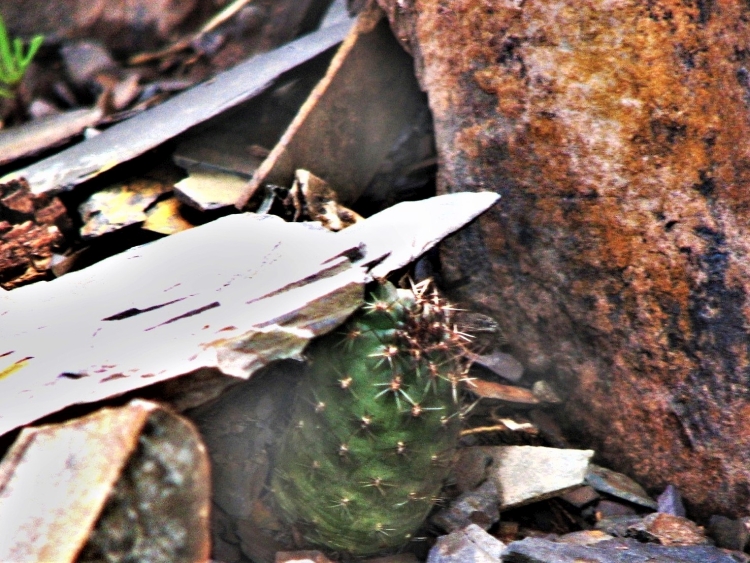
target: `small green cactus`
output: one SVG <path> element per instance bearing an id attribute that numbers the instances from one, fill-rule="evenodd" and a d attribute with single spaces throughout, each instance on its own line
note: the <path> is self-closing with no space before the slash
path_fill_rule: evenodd
<path id="1" fill-rule="evenodd" d="M 0 15 L 0 97 L 13 98 L 14 90 L 22 80 L 30 63 L 44 40 L 43 35 L 37 35 L 32 38 L 25 54 L 23 40 L 16 38 L 11 42 L 3 19 Z"/>
<path id="2" fill-rule="evenodd" d="M 450 309 L 434 291 L 428 295 L 426 282 L 409 290 L 398 290 L 388 282 L 373 291 L 362 308 L 338 331 L 328 335 L 313 344 L 310 351 L 310 373 L 298 390 L 290 425 L 278 455 L 271 487 L 282 513 L 310 544 L 357 556 L 369 555 L 404 545 L 420 527 L 438 497 L 452 460 L 460 428 L 458 387 L 466 372 L 462 341 L 466 337 L 450 324 Z"/>

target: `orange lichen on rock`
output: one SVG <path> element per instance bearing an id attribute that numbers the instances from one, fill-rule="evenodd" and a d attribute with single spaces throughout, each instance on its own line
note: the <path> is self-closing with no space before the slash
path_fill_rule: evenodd
<path id="1" fill-rule="evenodd" d="M 560 0 L 379 0 L 416 59 L 418 76 L 432 107 L 441 166 L 439 184 L 441 191 L 497 191 L 503 195 L 500 206 L 442 248 L 448 282 L 459 279 L 457 297 L 493 313 L 531 373 L 558 379 L 560 389 L 568 389 L 567 422 L 612 464 L 657 489 L 670 481 L 679 486 L 696 512 L 744 515 L 750 507 L 750 433 L 743 422 L 750 406 L 750 197 L 750 47 L 750 4 L 725 2 L 607 0 L 595 3 Z"/>

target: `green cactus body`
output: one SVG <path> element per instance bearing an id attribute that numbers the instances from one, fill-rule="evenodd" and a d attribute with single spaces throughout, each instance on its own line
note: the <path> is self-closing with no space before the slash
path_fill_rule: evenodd
<path id="1" fill-rule="evenodd" d="M 312 344 L 310 352 L 310 372 L 298 391 L 290 425 L 277 457 L 272 488 L 281 511 L 309 543 L 354 555 L 368 555 L 403 545 L 420 526 L 433 505 L 450 468 L 460 426 L 457 387 L 464 374 L 462 335 L 449 325 L 449 308 L 433 293 L 427 297 L 425 285 L 416 286 L 414 291 L 398 290 L 389 283 L 378 287 L 369 297 L 366 304 L 342 328 Z"/>

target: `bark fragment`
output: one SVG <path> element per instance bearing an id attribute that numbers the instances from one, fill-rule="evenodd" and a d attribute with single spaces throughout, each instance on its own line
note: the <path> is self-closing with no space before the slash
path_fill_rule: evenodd
<path id="1" fill-rule="evenodd" d="M 48 276 L 48 272 L 54 251 L 61 250 L 65 243 L 64 233 L 72 228 L 72 224 L 63 205 L 57 198 L 46 195 L 36 196 L 30 193 L 28 183 L 23 180 L 16 180 L 0 185 L 0 288 L 9 289 L 43 279 Z"/>

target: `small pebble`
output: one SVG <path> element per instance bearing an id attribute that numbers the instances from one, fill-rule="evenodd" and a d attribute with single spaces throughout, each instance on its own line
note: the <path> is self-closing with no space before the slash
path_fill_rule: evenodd
<path id="1" fill-rule="evenodd" d="M 532 387 L 532 392 L 536 398 L 545 403 L 552 404 L 558 404 L 562 403 L 562 400 L 557 392 L 550 383 L 544 380 L 537 380 Z"/>
<path id="2" fill-rule="evenodd" d="M 65 44 L 60 50 L 67 75 L 73 84 L 79 88 L 84 88 L 93 80 L 98 73 L 118 67 L 117 66 L 108 50 L 101 42 L 86 40 L 76 41 Z"/>
<path id="3" fill-rule="evenodd" d="M 484 529 L 488 529 L 499 520 L 498 497 L 498 491 L 494 481 L 488 480 L 475 490 L 464 493 L 452 501 L 449 507 L 440 511 L 432 517 L 431 522 L 442 529 L 449 532 L 461 529 L 471 524 L 479 525 Z"/>
<path id="4" fill-rule="evenodd" d="M 708 525 L 708 533 L 714 540 L 717 546 L 727 549 L 739 551 L 743 551 L 748 541 L 750 534 L 744 522 L 719 515 L 714 515 L 710 517 Z"/>

